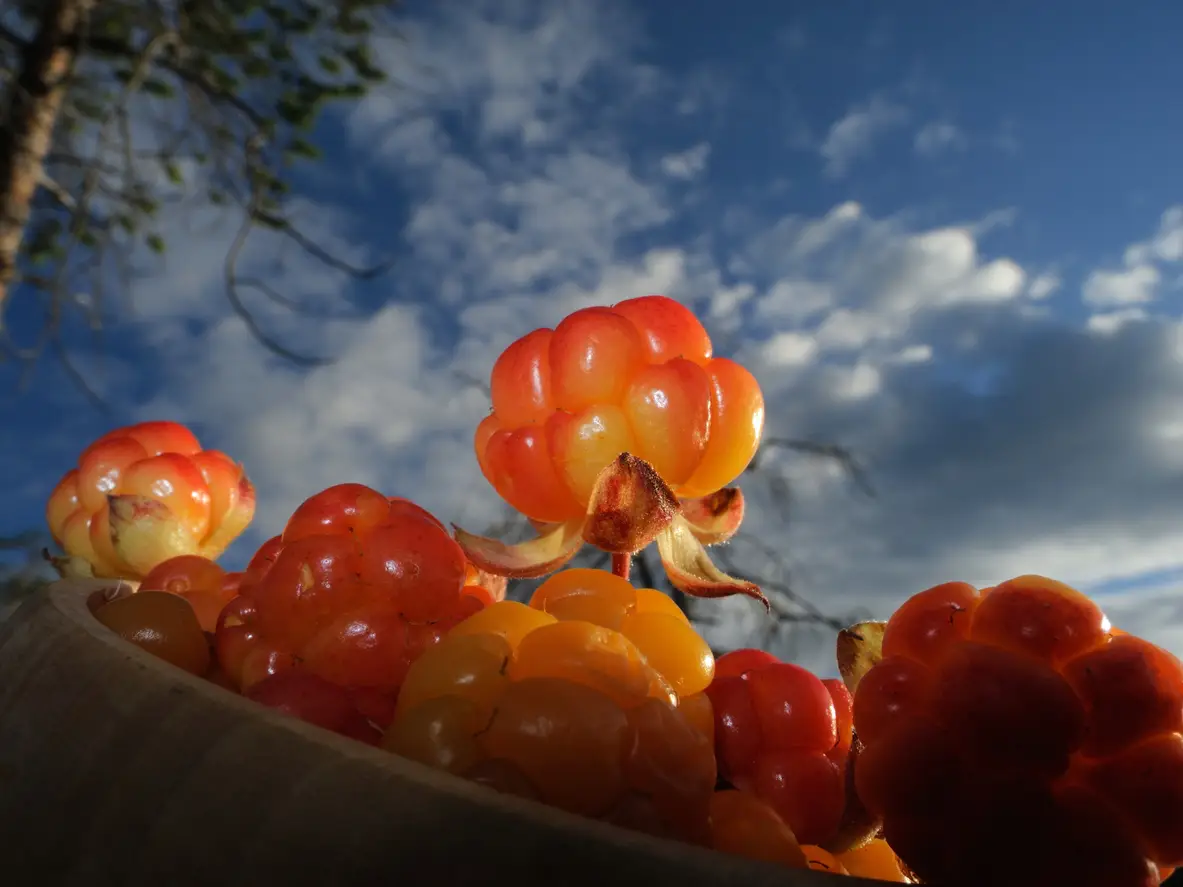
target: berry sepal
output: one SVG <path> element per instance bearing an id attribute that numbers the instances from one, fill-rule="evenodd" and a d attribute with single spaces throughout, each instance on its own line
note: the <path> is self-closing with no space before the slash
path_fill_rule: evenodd
<path id="1" fill-rule="evenodd" d="M 47 548 L 42 548 L 42 557 L 57 573 L 63 579 L 97 579 L 92 564 L 83 558 L 67 554 L 61 555 L 55 555 Z"/>
<path id="2" fill-rule="evenodd" d="M 696 597 L 724 597 L 740 594 L 760 600 L 768 611 L 770 604 L 756 584 L 724 574 L 711 560 L 704 545 L 723 541 L 733 534 L 743 517 L 743 498 L 737 489 L 726 489 L 706 497 L 681 502 L 649 462 L 624 452 L 600 471 L 585 515 L 577 520 L 548 524 L 531 521 L 538 536 L 516 545 L 473 534 L 454 526 L 454 535 L 469 561 L 480 570 L 509 578 L 536 578 L 553 573 L 573 558 L 585 542 L 614 555 L 633 556 L 656 540 L 660 557 L 670 583 L 679 590 Z"/>
<path id="3" fill-rule="evenodd" d="M 858 796 L 855 781 L 855 773 L 863 747 L 856 737 L 852 742 L 848 757 L 845 762 L 843 815 L 839 827 L 833 836 L 819 845 L 830 853 L 839 854 L 862 848 L 872 840 L 881 835 L 882 817 L 869 812 Z"/>
<path id="4" fill-rule="evenodd" d="M 550 523 L 530 520 L 537 536 L 522 543 L 510 544 L 474 534 L 454 525 L 454 535 L 470 562 L 483 572 L 510 578 L 537 578 L 555 572 L 575 556 L 585 543 L 615 554 L 633 554 L 650 544 L 679 514 L 680 505 L 676 497 L 650 464 L 628 453 L 622 453 L 599 472 L 585 516 L 570 521 Z"/>
<path id="5" fill-rule="evenodd" d="M 836 644 L 837 666 L 847 688 L 853 695 L 861 679 L 883 658 L 883 638 L 887 623 L 880 621 L 869 621 L 850 626 L 839 633 Z"/>
<path id="6" fill-rule="evenodd" d="M 647 546 L 669 527 L 679 512 L 679 503 L 674 493 L 649 463 L 628 453 L 622 453 L 599 473 L 591 497 L 582 533 L 584 541 L 604 551 L 622 554 L 634 554 Z"/>
<path id="7" fill-rule="evenodd" d="M 766 612 L 771 612 L 771 604 L 758 585 L 749 581 L 733 577 L 719 569 L 712 561 L 702 542 L 696 537 L 691 525 L 684 516 L 680 515 L 657 538 L 658 551 L 668 579 L 675 588 L 693 597 L 718 598 L 739 594 L 756 599 L 764 605 Z"/>
<path id="8" fill-rule="evenodd" d="M 512 544 L 468 532 L 453 524 L 454 537 L 469 561 L 481 572 L 511 579 L 537 578 L 556 571 L 573 558 L 583 545 L 583 519 L 561 523 L 547 524 L 536 527 L 538 535 L 521 543 Z"/>
<path id="9" fill-rule="evenodd" d="M 741 488 L 735 487 L 726 487 L 704 497 L 681 500 L 682 513 L 689 525 L 691 531 L 699 541 L 708 546 L 725 542 L 731 539 L 738 530 L 743 520 L 745 512 L 745 502 Z"/>

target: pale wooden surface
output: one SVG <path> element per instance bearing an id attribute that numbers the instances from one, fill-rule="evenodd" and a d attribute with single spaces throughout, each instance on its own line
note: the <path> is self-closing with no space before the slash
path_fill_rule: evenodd
<path id="1" fill-rule="evenodd" d="M 0 884 L 45 886 L 62 884 L 170 887 L 214 887 L 284 885 L 453 884 L 562 885 L 704 887 L 722 885 L 797 887 L 855 887 L 880 883 L 768 866 L 629 833 L 489 791 L 271 712 L 164 664 L 107 632 L 87 611 L 86 597 L 108 583 L 63 582 L 24 606 L 0 630 Z"/>

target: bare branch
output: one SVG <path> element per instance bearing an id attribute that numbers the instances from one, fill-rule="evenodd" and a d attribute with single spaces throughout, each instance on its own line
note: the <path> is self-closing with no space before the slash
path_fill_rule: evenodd
<path id="1" fill-rule="evenodd" d="M 357 279 L 372 279 L 385 273 L 394 265 L 393 259 L 368 267 L 356 266 L 341 259 L 333 256 L 297 229 L 290 221 L 271 214 L 260 211 L 257 216 L 258 221 L 289 238 L 312 256 L 331 268 L 341 271 Z"/>
<path id="2" fill-rule="evenodd" d="M 230 248 L 224 264 L 224 282 L 228 299 L 235 313 L 245 324 L 252 337 L 268 350 L 280 357 L 299 366 L 310 367 L 326 365 L 333 359 L 302 354 L 286 347 L 273 338 L 260 327 L 256 319 L 244 303 L 239 288 L 240 282 L 237 276 L 237 266 L 244 248 L 255 224 L 251 214 L 247 212 Z"/>
<path id="3" fill-rule="evenodd" d="M 326 311 L 319 310 L 303 304 L 279 292 L 275 287 L 258 277 L 243 277 L 236 280 L 237 287 L 240 291 L 248 289 L 257 291 L 264 295 L 269 301 L 292 312 L 306 317 L 324 319 L 332 319 L 333 315 Z"/>
<path id="4" fill-rule="evenodd" d="M 762 469 L 761 456 L 771 449 L 783 449 L 836 461 L 848 475 L 853 483 L 868 497 L 875 498 L 877 494 L 868 474 L 861 464 L 850 451 L 838 445 L 802 439 L 768 438 L 763 441 L 760 451 L 745 471 L 749 473 Z"/>
<path id="5" fill-rule="evenodd" d="M 470 387 L 478 389 L 491 399 L 491 389 L 488 383 L 481 380 L 462 370 L 455 370 L 451 373 L 458 381 Z"/>
<path id="6" fill-rule="evenodd" d="M 50 193 L 61 205 L 64 208 L 70 211 L 76 210 L 77 204 L 74 198 L 68 193 L 67 189 L 55 180 L 47 171 L 43 170 L 40 177 L 40 186 Z"/>

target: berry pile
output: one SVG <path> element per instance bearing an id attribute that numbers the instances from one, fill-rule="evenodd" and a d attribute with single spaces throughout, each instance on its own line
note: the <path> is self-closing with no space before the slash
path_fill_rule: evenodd
<path id="1" fill-rule="evenodd" d="M 817 845 L 800 843 L 792 831 L 768 802 L 745 790 L 722 789 L 715 792 L 711 801 L 711 847 L 718 851 L 795 868 L 807 868 L 839 875 L 848 875 L 893 883 L 911 883 L 911 879 L 904 874 L 894 853 L 883 839 L 870 839 L 856 848 L 835 854 Z"/>
<path id="2" fill-rule="evenodd" d="M 48 500 L 47 521 L 67 556 L 54 561 L 63 574 L 137 579 L 91 601 L 98 622 L 174 666 L 305 722 L 501 791 L 635 830 L 778 864 L 900 883 L 946 883 L 963 887 L 1152 887 L 1183 862 L 1183 663 L 1162 649 L 1111 627 L 1100 609 L 1077 590 L 1029 575 L 981 591 L 958 582 L 912 596 L 886 623 L 864 623 L 839 634 L 838 665 L 845 681 L 826 680 L 760 650 L 740 649 L 717 658 L 670 596 L 628 582 L 630 557 L 654 540 L 671 585 L 698 596 L 762 595 L 756 585 L 719 572 L 704 549 L 735 534 L 743 517 L 742 493 L 726 487 L 752 460 L 763 430 L 763 397 L 750 373 L 713 353 L 708 333 L 686 308 L 657 295 L 575 313 L 508 346 L 492 370 L 492 411 L 475 432 L 479 467 L 498 493 L 533 522 L 539 537 L 513 546 L 447 528 L 420 506 L 355 483 L 330 487 L 304 502 L 240 573 L 228 573 L 214 561 L 254 515 L 254 491 L 238 466 L 174 423 L 145 423 L 113 431 L 88 447 Z M 613 570 L 559 569 L 585 541 L 613 553 Z M 549 575 L 526 604 L 505 600 L 506 579 Z"/>
<path id="3" fill-rule="evenodd" d="M 573 312 L 554 328 L 534 330 L 506 348 L 494 365 L 491 378 L 492 413 L 476 428 L 475 450 L 482 473 L 506 501 L 528 517 L 545 522 L 567 521 L 584 515 L 600 472 L 623 452 L 648 462 L 679 498 L 708 496 L 738 477 L 754 456 L 763 431 L 764 403 L 757 381 L 746 369 L 729 359 L 713 357 L 711 338 L 692 312 L 670 298 L 653 295 Z"/>
<path id="4" fill-rule="evenodd" d="M 304 502 L 291 516 L 282 534 L 263 543 L 239 581 L 238 594 L 222 611 L 216 625 L 217 661 L 234 686 L 245 690 L 268 676 L 299 668 L 335 684 L 393 702 L 411 662 L 455 624 L 484 607 L 490 598 L 483 588 L 465 586 L 469 568 L 460 549 L 440 522 L 420 507 L 404 499 L 393 499 L 361 484 L 343 484 L 326 489 Z"/>
<path id="5" fill-rule="evenodd" d="M 824 681 L 802 667 L 784 662 L 761 650 L 743 649 L 719 657 L 713 681 L 707 691 L 714 709 L 720 774 L 732 784 L 768 802 L 802 843 L 824 845 L 836 838 L 846 809 L 846 764 L 852 740 L 851 697 L 844 684 L 839 680 Z"/>
<path id="6" fill-rule="evenodd" d="M 1113 887 L 1153 885 L 1166 870 L 1183 863 L 1183 665 L 1169 653 L 1145 641 L 1113 630 L 1097 605 L 1072 588 L 1042 577 L 1023 576 L 981 592 L 963 583 L 946 583 L 915 595 L 894 613 L 882 634 L 882 658 L 859 681 L 854 700 L 854 728 L 865 747 L 856 766 L 857 792 L 867 808 L 882 816 L 885 839 L 921 880 L 966 885 L 1040 885 L 1056 883 Z"/>
<path id="7" fill-rule="evenodd" d="M 197 555 L 180 555 L 160 563 L 144 577 L 140 584 L 139 591 L 161 591 L 178 595 L 188 601 L 194 611 L 203 630 L 207 632 L 215 632 L 219 615 L 226 605 L 238 594 L 242 572 L 227 572 L 213 560 Z"/>
<path id="8" fill-rule="evenodd" d="M 146 591 L 117 598 L 100 606 L 95 614 L 98 621 L 125 639 L 175 666 L 198 676 L 207 676 L 211 666 L 211 652 L 207 636 L 203 631 L 192 606 L 182 596 L 160 591 Z"/>
<path id="9" fill-rule="evenodd" d="M 528 606 L 508 600 L 496 603 L 460 624 L 409 668 L 384 745 L 395 752 L 505 791 L 640 830 L 704 843 L 709 839 L 710 801 L 716 780 L 709 703 L 703 693 L 713 675 L 714 659 L 709 648 L 668 597 L 653 589 L 636 589 L 625 580 L 604 571 L 572 569 L 554 575 L 537 589 Z"/>
<path id="10" fill-rule="evenodd" d="M 216 559 L 252 521 L 255 505 L 255 491 L 239 465 L 222 452 L 203 449 L 191 430 L 172 422 L 152 421 L 117 429 L 92 442 L 82 453 L 76 467 L 65 474 L 49 497 L 45 514 L 52 536 L 67 554 L 58 564 L 65 574 L 132 579 L 142 578 L 161 562 L 177 555 L 194 554 Z"/>

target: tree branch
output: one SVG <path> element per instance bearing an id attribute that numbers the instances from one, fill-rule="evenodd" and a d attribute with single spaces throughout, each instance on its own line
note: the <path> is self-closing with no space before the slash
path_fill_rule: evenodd
<path id="1" fill-rule="evenodd" d="M 64 208 L 72 212 L 77 208 L 77 204 L 73 197 L 69 194 L 67 189 L 50 176 L 47 171 L 42 170 L 39 184 L 44 189 Z"/>
<path id="2" fill-rule="evenodd" d="M 54 129 L 70 75 L 74 69 L 79 36 L 84 30 L 94 0 L 47 0 L 37 37 L 23 47 L 19 77 L 10 88 L 0 133 L 0 304 L 2 308 L 15 273 L 34 194 L 38 185 L 45 158 L 50 149 Z"/>
<path id="3" fill-rule="evenodd" d="M 853 483 L 868 497 L 875 498 L 877 494 L 868 474 L 861 464 L 848 449 L 835 444 L 829 444 L 803 439 L 769 438 L 762 443 L 761 450 L 749 465 L 747 472 L 758 470 L 758 456 L 770 449 L 783 449 L 836 461 L 848 475 Z"/>
<path id="4" fill-rule="evenodd" d="M 206 176 L 199 194 L 217 205 L 229 202 L 244 213 L 228 251 L 223 272 L 229 304 L 258 342 L 283 359 L 305 366 L 320 366 L 331 360 L 298 354 L 266 334 L 245 303 L 244 294 L 253 289 L 274 304 L 305 315 L 312 312 L 260 278 L 237 273 L 248 238 L 255 228 L 267 228 L 327 267 L 358 280 L 371 280 L 393 266 L 393 259 L 362 267 L 333 252 L 302 229 L 283 200 L 291 184 L 288 173 L 292 161 L 317 155 L 307 136 L 324 103 L 361 97 L 382 75 L 369 61 L 370 31 L 357 17 L 389 0 L 353 0 L 335 11 L 316 3 L 266 4 L 248 26 L 241 4 L 145 1 L 96 5 L 86 25 L 64 43 L 87 63 L 69 83 L 49 149 L 41 155 L 33 186 L 38 199 L 37 246 L 30 251 L 18 247 L 20 265 L 10 275 L 44 294 L 45 320 L 34 347 L 18 349 L 0 324 L 0 355 L 17 355 L 30 366 L 40 353 L 54 353 L 93 403 L 97 397 L 86 374 L 71 366 L 63 345 L 63 326 L 75 303 L 86 306 L 93 333 L 101 331 L 103 292 L 115 272 L 128 280 L 141 237 L 154 252 L 165 247 L 157 230 L 139 231 L 162 203 L 187 197 L 159 184 L 143 162 L 155 162 L 178 192 L 185 183 L 184 162 L 191 160 Z M 21 15 L 42 21 L 36 40 L 46 31 L 38 0 L 25 0 Z M 96 0 L 39 0 L 46 7 L 88 7 Z M 24 43 L 10 27 L 0 35 L 0 53 L 12 55 L 5 42 Z M 88 288 L 84 302 L 70 292 L 78 284 Z"/>

